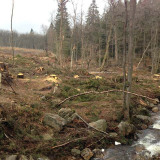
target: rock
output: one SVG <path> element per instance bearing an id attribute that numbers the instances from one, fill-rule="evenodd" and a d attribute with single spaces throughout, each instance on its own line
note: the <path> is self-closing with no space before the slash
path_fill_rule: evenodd
<path id="1" fill-rule="evenodd" d="M 141 127 L 142 130 L 144 130 L 148 128 L 149 127 L 145 124 L 142 124 Z"/>
<path id="2" fill-rule="evenodd" d="M 46 133 L 42 135 L 43 139 L 46 141 L 52 140 L 53 138 L 53 134 L 50 134 Z"/>
<path id="3" fill-rule="evenodd" d="M 11 156 L 7 156 L 5 160 L 16 160 L 17 159 L 17 155 L 9 155 Z"/>
<path id="4" fill-rule="evenodd" d="M 67 122 L 68 123 L 72 122 L 76 117 L 77 119 L 77 115 L 75 113 L 75 111 L 74 111 L 69 108 L 61 108 L 58 113 L 61 117 L 65 119 Z"/>
<path id="5" fill-rule="evenodd" d="M 38 160 L 51 160 L 49 158 L 45 157 L 41 157 L 41 158 L 36 159 Z"/>
<path id="6" fill-rule="evenodd" d="M 75 156 L 80 156 L 81 152 L 79 149 L 72 149 L 71 152 L 72 155 Z"/>
<path id="7" fill-rule="evenodd" d="M 63 126 L 67 124 L 66 120 L 58 115 L 56 114 L 46 113 L 44 117 L 44 120 L 43 120 L 45 124 L 53 128 L 57 131 L 59 131 L 63 129 Z"/>
<path id="8" fill-rule="evenodd" d="M 106 131 L 107 127 L 107 123 L 105 119 L 101 119 L 95 122 L 89 123 L 90 126 L 95 128 L 101 131 L 107 132 Z"/>
<path id="9" fill-rule="evenodd" d="M 147 107 L 150 109 L 154 108 L 156 106 L 152 103 L 149 103 L 151 104 Z"/>
<path id="10" fill-rule="evenodd" d="M 28 158 L 26 156 L 22 155 L 19 157 L 19 160 L 28 160 Z"/>
<path id="11" fill-rule="evenodd" d="M 155 113 L 157 113 L 159 110 L 159 108 L 157 107 L 155 107 L 151 110 Z"/>
<path id="12" fill-rule="evenodd" d="M 135 133 L 135 129 L 136 130 L 134 125 L 124 121 L 120 122 L 119 126 L 118 124 L 119 133 L 124 136 L 129 136 L 127 135 L 134 134 Z"/>
<path id="13" fill-rule="evenodd" d="M 103 158 L 104 156 L 104 155 L 102 151 L 103 150 L 97 149 L 95 149 L 92 151 L 93 153 L 94 158 Z"/>
<path id="14" fill-rule="evenodd" d="M 29 156 L 29 160 L 34 160 L 32 156 Z"/>
<path id="15" fill-rule="evenodd" d="M 150 114 L 148 109 L 146 108 L 141 108 L 139 111 L 140 116 L 141 115 L 144 115 L 149 116 Z"/>
<path id="16" fill-rule="evenodd" d="M 82 150 L 81 155 L 84 159 L 85 160 L 90 160 L 91 157 L 93 157 L 93 152 L 88 148 L 84 148 L 86 149 Z"/>
<path id="17" fill-rule="evenodd" d="M 142 144 L 140 144 L 135 147 L 136 152 L 140 153 L 141 152 L 146 149 L 145 148 Z"/>
<path id="18" fill-rule="evenodd" d="M 117 138 L 118 134 L 115 132 L 111 132 L 110 134 L 109 132 L 109 137 L 113 139 Z"/>
<path id="19" fill-rule="evenodd" d="M 134 118 L 134 119 L 136 123 L 140 123 L 148 125 L 152 124 L 152 121 L 150 117 L 148 116 L 139 115 L 135 115 Z"/>
<path id="20" fill-rule="evenodd" d="M 157 97 L 153 102 L 154 105 L 158 105 L 156 104 L 160 103 L 159 99 Z"/>

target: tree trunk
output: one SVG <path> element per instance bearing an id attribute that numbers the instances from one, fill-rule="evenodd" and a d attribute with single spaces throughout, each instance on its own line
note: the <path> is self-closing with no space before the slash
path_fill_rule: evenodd
<path id="1" fill-rule="evenodd" d="M 116 65 L 118 65 L 118 46 L 117 35 L 117 31 L 116 26 L 114 26 L 115 40 L 115 57 Z"/>
<path id="2" fill-rule="evenodd" d="M 105 64 L 109 57 L 109 46 L 112 32 L 112 24 L 111 24 L 109 33 L 106 45 L 106 51 L 103 59 L 102 66 L 101 64 L 100 70 L 103 70 Z"/>
<path id="3" fill-rule="evenodd" d="M 129 44 L 128 59 L 128 70 L 127 85 L 128 85 L 127 87 L 127 91 L 130 92 L 131 92 L 132 82 L 133 65 L 133 59 L 134 43 L 134 24 L 135 20 L 136 4 L 136 0 L 130 0 L 130 15 L 129 30 Z M 124 116 L 125 116 L 125 119 L 129 120 L 130 118 L 130 113 L 129 115 L 130 107 L 130 102 L 131 96 L 128 92 L 126 98 L 126 109 L 127 109 Z"/>
<path id="4" fill-rule="evenodd" d="M 127 0 L 125 0 L 125 18 L 124 33 L 124 43 L 123 58 L 123 77 L 124 81 L 123 86 L 123 92 L 124 90 L 123 95 L 123 103 L 124 117 L 125 119 L 125 113 L 127 109 L 126 108 L 126 55 L 127 55 L 126 51 L 126 47 L 127 35 L 127 31 L 128 17 L 128 4 Z"/>
<path id="5" fill-rule="evenodd" d="M 12 50 L 13 62 L 13 66 L 14 64 L 14 48 L 13 35 L 13 21 L 14 7 L 14 0 L 12 0 L 12 7 L 11 20 L 11 46 Z"/>

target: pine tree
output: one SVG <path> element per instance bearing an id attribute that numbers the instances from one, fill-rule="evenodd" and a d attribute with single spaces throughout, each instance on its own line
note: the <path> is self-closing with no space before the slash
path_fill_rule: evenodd
<path id="1" fill-rule="evenodd" d="M 70 53 L 70 34 L 71 34 L 68 18 L 68 14 L 66 6 L 66 2 L 67 4 L 68 0 L 61 0 L 58 4 L 58 10 L 56 18 L 55 28 L 57 36 L 58 44 L 58 48 L 57 53 L 59 57 L 60 61 L 61 64 L 62 61 L 62 56 L 68 56 Z"/>
<path id="2" fill-rule="evenodd" d="M 92 2 L 88 10 L 88 11 L 85 30 L 86 32 L 86 42 L 88 45 L 88 54 L 87 56 L 90 60 L 89 60 L 90 62 L 92 58 L 93 59 L 96 59 L 97 61 L 97 57 L 96 53 L 98 53 L 99 44 L 100 24 L 100 20 L 98 8 L 96 4 L 96 1 L 94 0 L 92 0 Z"/>

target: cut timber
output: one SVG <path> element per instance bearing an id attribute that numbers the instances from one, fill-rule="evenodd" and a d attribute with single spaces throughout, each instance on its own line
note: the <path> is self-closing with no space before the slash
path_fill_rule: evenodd
<path id="1" fill-rule="evenodd" d="M 24 78 L 24 74 L 23 73 L 19 73 L 17 76 L 17 78 L 19 78 L 23 79 Z"/>

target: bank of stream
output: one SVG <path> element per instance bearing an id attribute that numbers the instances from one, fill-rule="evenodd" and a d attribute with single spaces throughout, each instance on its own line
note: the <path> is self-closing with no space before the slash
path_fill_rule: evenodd
<path id="1" fill-rule="evenodd" d="M 151 116 L 153 121 L 153 125 L 149 126 L 149 128 L 145 130 L 142 130 L 138 131 L 138 140 L 133 142 L 133 144 L 129 146 L 130 145 L 118 145 L 108 149 L 104 151 L 104 158 L 102 159 L 93 159 L 96 160 L 147 160 L 156 159 L 160 159 L 160 157 L 158 156 L 160 153 L 160 111 L 157 113 L 152 113 Z"/>

